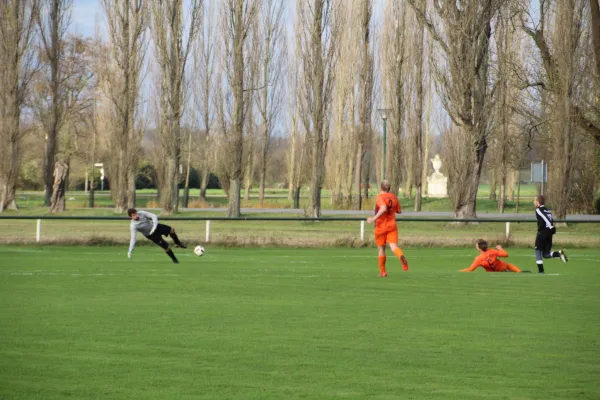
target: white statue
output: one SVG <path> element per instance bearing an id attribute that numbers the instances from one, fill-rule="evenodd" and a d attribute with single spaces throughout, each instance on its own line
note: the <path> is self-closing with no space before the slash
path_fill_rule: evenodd
<path id="1" fill-rule="evenodd" d="M 447 178 L 440 171 L 442 165 L 442 161 L 438 153 L 434 158 L 430 160 L 432 164 L 435 171 L 431 176 L 427 178 L 428 185 L 427 188 L 427 192 L 429 197 L 447 197 Z"/>

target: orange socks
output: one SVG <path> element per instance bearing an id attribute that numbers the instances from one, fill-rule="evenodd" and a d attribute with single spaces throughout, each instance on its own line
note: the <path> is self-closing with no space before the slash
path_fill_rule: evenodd
<path id="1" fill-rule="evenodd" d="M 401 261 L 402 267 L 404 271 L 408 271 L 408 264 L 403 252 L 398 246 L 395 250 L 394 248 L 394 253 L 399 260 Z"/>
<path id="2" fill-rule="evenodd" d="M 511 264 L 506 264 L 508 265 L 508 269 L 513 272 L 517 272 L 518 273 L 522 271 L 517 267 Z"/>
<path id="3" fill-rule="evenodd" d="M 380 276 L 387 276 L 385 264 L 386 264 L 386 257 L 385 255 L 383 256 L 378 256 L 378 260 L 380 273 Z"/>

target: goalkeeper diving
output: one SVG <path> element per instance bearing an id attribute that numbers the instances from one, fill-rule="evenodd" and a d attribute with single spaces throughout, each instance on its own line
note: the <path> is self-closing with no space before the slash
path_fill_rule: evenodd
<path id="1" fill-rule="evenodd" d="M 156 215 L 146 211 L 138 211 L 131 207 L 128 211 L 128 215 L 131 219 L 130 229 L 131 233 L 131 238 L 128 253 L 128 258 L 132 260 L 132 255 L 136 242 L 136 238 L 137 232 L 142 233 L 145 237 L 164 249 L 167 255 L 171 258 L 174 263 L 179 263 L 169 245 L 163 238 L 169 236 L 173 239 L 176 248 L 187 248 L 179 239 L 174 229 L 170 226 L 158 223 L 158 218 Z"/>

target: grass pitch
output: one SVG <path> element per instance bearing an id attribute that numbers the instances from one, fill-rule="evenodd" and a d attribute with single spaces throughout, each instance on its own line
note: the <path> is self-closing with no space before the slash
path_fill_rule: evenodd
<path id="1" fill-rule="evenodd" d="M 468 274 L 455 271 L 469 265 L 477 252 L 473 249 L 404 249 L 411 266 L 408 273 L 402 272 L 397 260 L 388 253 L 388 279 L 378 278 L 376 249 L 310 249 L 210 248 L 204 257 L 193 257 L 191 249 L 177 252 L 182 264 L 175 265 L 156 247 L 137 248 L 132 262 L 126 259 L 126 247 L 26 247 L 0 246 L 0 399 L 475 399 L 600 399 L 600 250 L 583 249 L 569 251 L 570 262 L 564 265 L 557 260 L 546 261 L 547 275 L 475 272 Z M 525 269 L 536 269 L 532 249 L 509 249 L 510 261 Z"/>

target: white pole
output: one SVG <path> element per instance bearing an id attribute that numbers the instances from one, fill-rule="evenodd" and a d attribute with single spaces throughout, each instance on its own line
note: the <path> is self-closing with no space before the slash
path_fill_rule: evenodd
<path id="1" fill-rule="evenodd" d="M 507 241 L 510 237 L 510 222 L 506 222 L 506 239 Z"/>
<path id="2" fill-rule="evenodd" d="M 210 220 L 207 220 L 206 223 L 206 228 L 205 241 L 207 244 L 210 240 Z"/>
<path id="3" fill-rule="evenodd" d="M 39 243 L 41 239 L 41 219 L 37 219 L 36 239 L 36 243 L 37 241 Z"/>
<path id="4" fill-rule="evenodd" d="M 360 235 L 361 241 L 364 241 L 365 225 L 365 221 L 361 221 Z"/>

